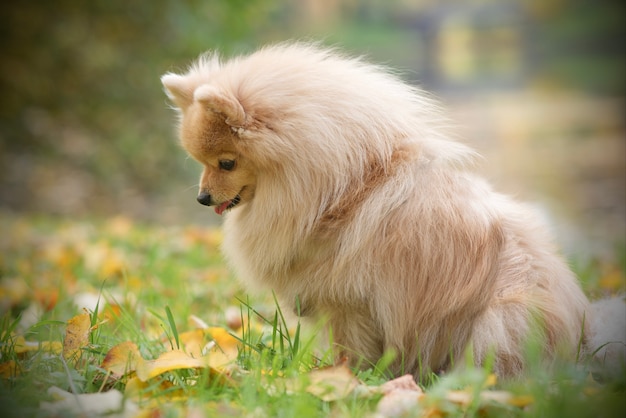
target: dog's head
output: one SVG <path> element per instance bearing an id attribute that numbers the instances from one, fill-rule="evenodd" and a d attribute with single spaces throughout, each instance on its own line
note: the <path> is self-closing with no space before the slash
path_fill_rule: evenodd
<path id="1" fill-rule="evenodd" d="M 162 82 L 169 97 L 180 112 L 180 140 L 187 152 L 204 166 L 198 199 L 200 203 L 214 206 L 217 214 L 255 199 L 264 214 L 292 214 L 294 223 L 314 224 L 324 212 L 347 206 L 355 207 L 398 168 L 420 157 L 426 160 L 462 160 L 467 153 L 466 149 L 451 142 L 443 145 L 438 125 L 441 119 L 429 99 L 379 68 L 318 46 L 294 43 L 267 47 L 249 55 L 221 62 L 216 55 L 204 55 L 184 74 L 165 74 Z"/>
<path id="2" fill-rule="evenodd" d="M 162 77 L 162 82 L 168 95 L 181 112 L 180 138 L 183 148 L 204 167 L 200 180 L 198 202 L 208 206 L 215 206 L 215 212 L 220 215 L 225 211 L 251 200 L 254 195 L 256 187 L 256 169 L 252 161 L 244 156 L 238 143 L 248 121 L 242 106 L 236 98 L 208 84 L 198 84 L 197 80 L 185 75 L 167 74 Z"/>

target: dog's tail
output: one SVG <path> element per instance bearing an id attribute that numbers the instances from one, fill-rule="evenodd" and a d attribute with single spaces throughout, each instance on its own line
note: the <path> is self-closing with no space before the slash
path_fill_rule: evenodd
<path id="1" fill-rule="evenodd" d="M 592 372 L 602 378 L 619 378 L 624 379 L 626 375 L 626 302 L 623 295 L 599 300 L 592 303 L 589 321 L 590 334 L 587 343 L 587 352 L 592 356 Z"/>

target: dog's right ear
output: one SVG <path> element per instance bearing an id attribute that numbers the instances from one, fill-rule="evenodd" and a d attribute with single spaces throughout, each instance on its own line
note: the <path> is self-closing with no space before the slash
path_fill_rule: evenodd
<path id="1" fill-rule="evenodd" d="M 170 100 L 172 100 L 177 107 L 184 111 L 193 101 L 194 87 L 188 78 L 188 77 L 172 73 L 167 73 L 161 77 L 161 81 L 164 87 L 166 93 Z"/>

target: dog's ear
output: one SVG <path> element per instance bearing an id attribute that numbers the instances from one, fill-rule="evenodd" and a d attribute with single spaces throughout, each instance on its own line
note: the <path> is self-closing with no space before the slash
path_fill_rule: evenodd
<path id="1" fill-rule="evenodd" d="M 240 102 L 237 98 L 210 85 L 202 85 L 195 90 L 193 99 L 202 104 L 208 109 L 225 117 L 225 122 L 235 130 L 239 130 L 246 129 L 248 124 L 249 118 Z"/>
<path id="2" fill-rule="evenodd" d="M 178 107 L 183 111 L 189 107 L 193 101 L 193 95 L 194 87 L 188 78 L 188 77 L 172 73 L 167 73 L 160 78 L 167 95 L 174 103 Z"/>

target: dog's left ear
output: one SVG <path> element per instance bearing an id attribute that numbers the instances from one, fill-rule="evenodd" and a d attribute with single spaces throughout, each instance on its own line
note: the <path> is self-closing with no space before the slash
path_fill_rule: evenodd
<path id="1" fill-rule="evenodd" d="M 208 109 L 225 117 L 225 122 L 232 128 L 237 131 L 243 130 L 247 128 L 249 124 L 249 117 L 246 113 L 244 108 L 237 98 L 227 92 L 222 91 L 213 86 L 206 84 L 197 88 L 194 93 L 194 100 L 202 104 Z"/>
<path id="2" fill-rule="evenodd" d="M 172 73 L 167 73 L 160 78 L 167 95 L 174 103 L 178 107 L 183 111 L 186 110 L 193 101 L 193 95 L 194 87 L 187 76 L 184 76 Z"/>

